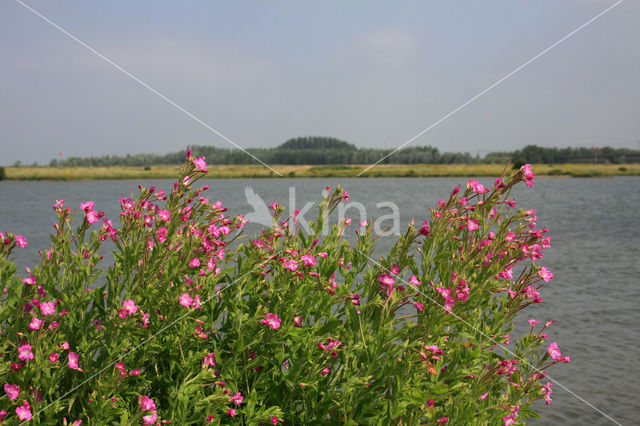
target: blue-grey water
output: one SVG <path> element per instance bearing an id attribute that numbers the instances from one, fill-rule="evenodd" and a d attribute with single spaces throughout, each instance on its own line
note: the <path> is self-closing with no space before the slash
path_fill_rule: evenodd
<path id="1" fill-rule="evenodd" d="M 528 330 L 527 318 L 556 321 L 549 330 L 550 341 L 557 341 L 563 353 L 573 361 L 548 370 L 555 383 L 551 406 L 536 405 L 542 417 L 530 424 L 614 424 L 602 412 L 623 424 L 640 423 L 640 374 L 637 364 L 640 342 L 640 177 L 618 177 L 593 179 L 565 178 L 537 178 L 534 188 L 521 187 L 516 192 L 519 208 L 536 208 L 539 226 L 550 227 L 551 248 L 546 251 L 542 263 L 554 272 L 555 278 L 541 292 L 544 303 L 530 307 L 516 321 L 519 330 Z M 392 208 L 380 203 L 391 202 L 398 206 L 402 231 L 412 217 L 421 223 L 426 218 L 428 207 L 433 206 L 457 184 L 466 184 L 463 178 L 385 178 L 381 179 L 254 179 L 206 180 L 210 185 L 209 198 L 222 201 L 232 214 L 252 212 L 243 190 L 249 185 L 269 205 L 273 200 L 289 206 L 292 193 L 297 208 L 302 210 L 307 202 L 317 202 L 325 186 L 339 183 L 349 191 L 352 202 L 363 203 L 367 216 L 375 220 L 392 213 Z M 118 198 L 137 193 L 137 184 L 169 189 L 173 182 L 166 180 L 152 181 L 0 182 L 0 230 L 23 234 L 30 243 L 26 248 L 16 250 L 16 261 L 22 271 L 39 260 L 38 250 L 50 247 L 49 237 L 55 217 L 50 205 L 57 199 L 66 198 L 67 205 L 78 206 L 82 201 L 93 200 L 99 210 L 104 210 L 108 218 L 117 218 L 119 211 Z M 381 254 L 395 241 L 391 236 L 378 239 L 377 255 Z M 346 214 L 354 219 L 354 229 L 360 213 L 352 207 Z M 384 226 L 393 224 L 389 218 Z M 490 185 L 490 180 L 480 179 Z"/>

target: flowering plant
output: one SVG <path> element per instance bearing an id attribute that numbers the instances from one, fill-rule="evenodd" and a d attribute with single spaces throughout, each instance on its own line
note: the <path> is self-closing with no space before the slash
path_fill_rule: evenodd
<path id="1" fill-rule="evenodd" d="M 419 227 L 411 223 L 385 257 L 373 261 L 374 231 L 366 222 L 360 223 L 353 246 L 343 237 L 351 221 L 341 221 L 322 236 L 332 211 L 349 196 L 338 186 L 322 200 L 309 234 L 297 230 L 295 217 L 283 217 L 283 206 L 273 203 L 274 225 L 253 238 L 243 238 L 244 216 L 228 217 L 222 204 L 203 197 L 208 186 L 196 186 L 207 171 L 204 157 L 189 159 L 170 194 L 141 186 L 138 199 L 122 199 L 119 228 L 89 201 L 74 212 L 60 200 L 53 205 L 58 219 L 50 248 L 42 253 L 42 262 L 21 278 L 9 256 L 14 248 L 28 244 L 20 234 L 0 233 L 0 279 L 4 289 L 0 305 L 0 370 L 4 388 L 0 401 L 0 421 L 35 421 L 43 423 L 198 424 L 206 423 L 273 424 L 284 423 L 411 424 L 515 422 L 536 415 L 530 404 L 539 399 L 550 401 L 551 383 L 542 384 L 547 366 L 568 361 L 555 342 L 541 348 L 548 336 L 530 319 L 531 331 L 508 348 L 514 316 L 530 304 L 541 302 L 539 291 L 553 274 L 537 262 L 549 243 L 545 228 L 535 230 L 535 210 L 517 210 L 509 195 L 512 187 L 523 180 L 530 187 L 535 179 L 528 164 L 511 176 L 500 178 L 489 188 L 472 179 L 465 189 L 455 188 Z M 114 241 L 114 263 L 104 269 L 98 249 L 108 240 Z"/>

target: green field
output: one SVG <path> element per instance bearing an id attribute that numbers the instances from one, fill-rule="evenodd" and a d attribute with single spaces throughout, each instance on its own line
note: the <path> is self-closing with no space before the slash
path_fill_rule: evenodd
<path id="1" fill-rule="evenodd" d="M 181 166 L 158 165 L 160 166 L 142 167 L 5 167 L 6 178 L 10 180 L 90 180 L 109 179 L 176 178 Z M 376 165 L 360 177 L 463 177 L 476 176 L 489 177 L 501 175 L 506 166 L 499 164 L 418 164 L 414 165 L 396 164 Z M 621 176 L 640 176 L 640 164 L 560 164 L 554 165 L 536 164 L 531 167 L 537 176 L 596 177 Z M 285 177 L 354 177 L 368 166 L 363 165 L 275 165 L 271 166 Z M 270 178 L 279 176 L 266 167 L 258 165 L 209 165 L 208 178 Z"/>

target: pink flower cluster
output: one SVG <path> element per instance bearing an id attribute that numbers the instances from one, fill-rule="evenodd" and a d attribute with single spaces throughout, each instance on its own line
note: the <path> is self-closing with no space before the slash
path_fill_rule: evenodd
<path id="1" fill-rule="evenodd" d="M 138 308 L 133 300 L 129 299 L 123 303 L 123 308 L 119 310 L 118 309 L 118 313 L 119 317 L 123 319 L 130 315 L 132 315 L 136 313 L 138 309 Z"/>
<path id="2" fill-rule="evenodd" d="M 330 356 L 334 359 L 338 357 L 338 355 L 337 350 L 345 345 L 344 344 L 344 343 L 339 341 L 339 340 L 329 337 L 328 339 L 328 343 L 318 343 L 317 347 L 320 349 L 330 352 Z"/>
<path id="3" fill-rule="evenodd" d="M 467 302 L 470 293 L 470 289 L 467 282 L 463 279 L 459 278 L 456 288 L 435 287 L 435 290 L 443 297 L 444 301 L 443 307 L 446 312 L 451 313 L 454 307 L 456 301 Z M 458 279 L 458 275 L 455 271 L 450 279 L 452 283 Z"/>
<path id="4" fill-rule="evenodd" d="M 525 184 L 529 187 L 533 186 L 535 181 L 534 178 L 535 177 L 530 164 L 526 164 L 521 167 L 521 171 L 523 172 Z"/>
<path id="5" fill-rule="evenodd" d="M 147 395 L 143 396 L 139 398 L 140 409 L 146 414 L 142 418 L 144 425 L 150 425 L 155 424 L 158 420 L 156 405 L 153 399 L 152 399 Z"/>
<path id="6" fill-rule="evenodd" d="M 89 224 L 93 224 L 97 222 L 104 216 L 104 212 L 100 211 L 101 212 L 94 210 L 95 204 L 93 201 L 88 201 L 80 204 L 80 208 L 84 211 L 86 220 Z"/>

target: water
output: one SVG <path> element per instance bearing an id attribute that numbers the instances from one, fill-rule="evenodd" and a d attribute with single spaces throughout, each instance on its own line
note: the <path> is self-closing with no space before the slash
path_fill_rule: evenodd
<path id="1" fill-rule="evenodd" d="M 640 242 L 640 177 L 620 177 L 599 179 L 538 178 L 533 189 L 519 188 L 516 192 L 519 208 L 536 208 L 539 226 L 549 226 L 552 244 L 542 261 L 556 276 L 541 293 L 544 303 L 530 307 L 516 322 L 520 331 L 528 328 L 527 319 L 556 320 L 549 330 L 550 341 L 557 341 L 563 353 L 571 356 L 572 362 L 549 370 L 550 375 L 568 390 L 555 383 L 551 406 L 537 405 L 543 419 L 530 424 L 614 424 L 588 403 L 625 425 L 637 423 L 640 416 L 640 375 L 635 364 L 640 347 Z M 306 203 L 318 201 L 325 186 L 339 183 L 351 193 L 351 202 L 361 202 L 372 219 L 391 214 L 393 210 L 378 203 L 391 202 L 398 206 L 402 231 L 412 217 L 421 223 L 426 217 L 429 206 L 435 206 L 438 199 L 447 197 L 450 189 L 466 180 L 459 178 L 395 178 L 391 179 L 262 179 L 207 180 L 211 187 L 208 197 L 222 201 L 233 214 L 252 212 L 243 193 L 249 184 L 269 206 L 274 200 L 289 206 L 290 193 L 294 194 L 296 207 L 302 210 Z M 168 189 L 172 186 L 172 180 L 146 181 L 24 182 L 0 182 L 0 230 L 23 234 L 29 242 L 28 247 L 15 251 L 20 270 L 39 261 L 37 250 L 50 247 L 49 237 L 55 217 L 50 205 L 57 199 L 66 198 L 66 204 L 77 206 L 83 201 L 94 200 L 97 208 L 105 211 L 108 218 L 116 218 L 119 212 L 117 198 L 137 193 L 137 184 Z M 390 236 L 378 239 L 377 255 L 381 254 L 395 241 Z M 359 222 L 358 212 L 352 208 L 347 215 Z M 259 229 L 257 224 L 249 230 Z"/>

